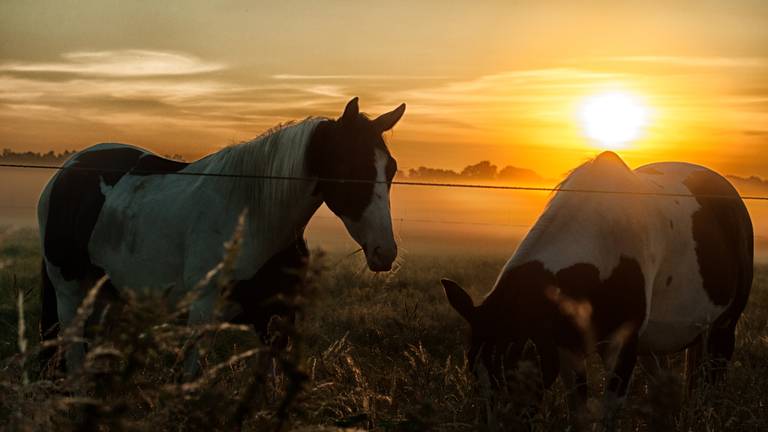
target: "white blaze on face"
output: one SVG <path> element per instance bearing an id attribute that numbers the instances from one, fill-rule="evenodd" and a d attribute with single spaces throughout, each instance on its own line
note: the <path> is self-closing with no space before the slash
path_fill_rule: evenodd
<path id="1" fill-rule="evenodd" d="M 374 271 L 387 271 L 391 269 L 392 263 L 397 255 L 397 248 L 393 233 L 392 226 L 389 195 L 389 188 L 386 182 L 386 168 L 389 157 L 382 149 L 375 149 L 375 157 L 376 179 L 370 201 L 358 220 L 352 220 L 346 217 L 341 217 L 349 232 L 356 241 L 364 250 L 369 268 Z"/>

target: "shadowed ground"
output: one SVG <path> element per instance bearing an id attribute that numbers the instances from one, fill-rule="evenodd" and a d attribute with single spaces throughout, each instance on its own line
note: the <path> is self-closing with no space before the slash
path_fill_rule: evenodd
<path id="1" fill-rule="evenodd" d="M 314 278 L 314 289 L 298 321 L 295 364 L 306 374 L 304 389 L 288 408 L 286 430 L 312 426 L 372 428 L 378 430 L 492 430 L 496 427 L 511 431 L 529 422 L 535 430 L 562 430 L 565 426 L 565 396 L 559 383 L 545 395 L 544 409 L 532 418 L 519 417 L 537 373 L 525 367 L 511 378 L 513 392 L 494 398 L 463 369 L 464 323 L 447 305 L 438 280 L 446 276 L 462 283 L 478 301 L 492 283 L 507 257 L 501 254 L 466 256 L 455 254 L 416 255 L 403 252 L 397 272 L 374 275 L 368 272 L 360 255 L 328 254 Z M 95 374 L 84 379 L 81 387 L 97 408 L 64 407 L 62 389 L 72 388 L 72 381 L 46 384 L 34 380 L 37 365 L 29 364 L 25 368 L 34 381 L 24 390 L 18 364 L 16 290 L 28 291 L 25 300 L 26 335 L 33 351 L 37 341 L 39 260 L 37 234 L 30 228 L 0 233 L 0 358 L 4 369 L 0 373 L 0 423 L 21 418 L 19 425 L 74 427 L 84 418 L 109 419 L 112 431 L 122 428 L 227 428 L 226 420 L 240 411 L 245 430 L 261 430 L 275 425 L 292 376 L 279 368 L 277 374 L 259 374 L 265 397 L 242 404 L 257 366 L 248 361 L 235 361 L 218 373 L 217 379 L 189 397 L 172 390 L 169 370 L 174 367 L 173 357 L 151 348 L 142 353 L 130 375 Z M 672 359 L 673 370 L 661 376 L 659 383 L 651 383 L 638 366 L 630 400 L 622 415 L 622 430 L 757 430 L 768 427 L 768 296 L 765 286 L 768 268 L 758 267 L 752 297 L 738 328 L 736 352 L 726 384 L 701 389 L 686 400 L 682 401 L 681 356 Z M 213 338 L 212 347 L 204 357 L 210 370 L 234 354 L 258 346 L 254 335 L 222 331 Z M 591 360 L 592 415 L 598 417 L 600 409 L 598 394 L 602 382 L 597 361 Z M 103 345 L 120 347 L 120 341 L 105 341 Z M 131 354 L 121 351 L 130 365 Z M 144 312 L 153 306 L 141 302 Z M 120 389 L 118 394 L 108 394 L 109 389 Z M 134 345 L 142 347 L 141 336 Z M 127 376 L 124 383 L 115 377 Z"/>

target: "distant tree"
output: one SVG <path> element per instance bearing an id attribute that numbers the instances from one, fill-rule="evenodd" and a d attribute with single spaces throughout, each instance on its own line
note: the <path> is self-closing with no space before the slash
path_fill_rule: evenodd
<path id="1" fill-rule="evenodd" d="M 726 175 L 727 179 L 731 182 L 740 193 L 754 193 L 761 194 L 768 191 L 768 180 L 765 180 L 760 177 L 756 176 L 743 177 L 735 175 Z"/>
<path id="2" fill-rule="evenodd" d="M 460 174 L 454 171 L 445 169 L 431 168 L 421 166 L 416 169 L 410 169 L 408 176 L 409 178 L 418 179 L 456 179 L 460 178 Z"/>
<path id="3" fill-rule="evenodd" d="M 461 176 L 467 178 L 475 179 L 492 180 L 496 178 L 497 170 L 497 166 L 492 164 L 488 161 L 481 161 L 479 163 L 465 167 L 461 172 Z"/>
<path id="4" fill-rule="evenodd" d="M 511 166 L 505 166 L 498 174 L 497 179 L 504 181 L 513 181 L 536 182 L 540 182 L 544 179 L 535 172 L 535 171 L 528 169 Z"/>

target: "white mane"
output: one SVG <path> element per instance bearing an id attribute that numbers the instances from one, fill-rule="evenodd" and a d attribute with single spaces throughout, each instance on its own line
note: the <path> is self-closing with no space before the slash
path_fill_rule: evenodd
<path id="1" fill-rule="evenodd" d="M 208 178 L 217 183 L 217 190 L 226 196 L 227 203 L 239 209 L 248 208 L 253 229 L 276 214 L 284 213 L 285 206 L 291 206 L 299 196 L 304 195 L 311 182 L 298 180 L 246 178 L 250 176 L 297 177 L 308 177 L 305 166 L 305 154 L 315 128 L 324 118 L 311 117 L 297 123 L 290 123 L 273 128 L 252 140 L 230 146 L 200 161 L 205 173 L 215 174 L 242 175 L 243 178 L 224 177 L 220 178 Z"/>

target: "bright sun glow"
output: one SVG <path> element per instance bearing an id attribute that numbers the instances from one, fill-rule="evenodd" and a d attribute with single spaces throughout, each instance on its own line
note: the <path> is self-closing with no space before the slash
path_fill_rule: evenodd
<path id="1" fill-rule="evenodd" d="M 621 92 L 613 92 L 594 95 L 587 98 L 581 105 L 579 109 L 579 119 L 586 135 L 602 147 L 615 149 L 623 148 L 629 143 L 639 137 L 648 121 L 648 110 L 639 99 L 630 94 Z"/>

